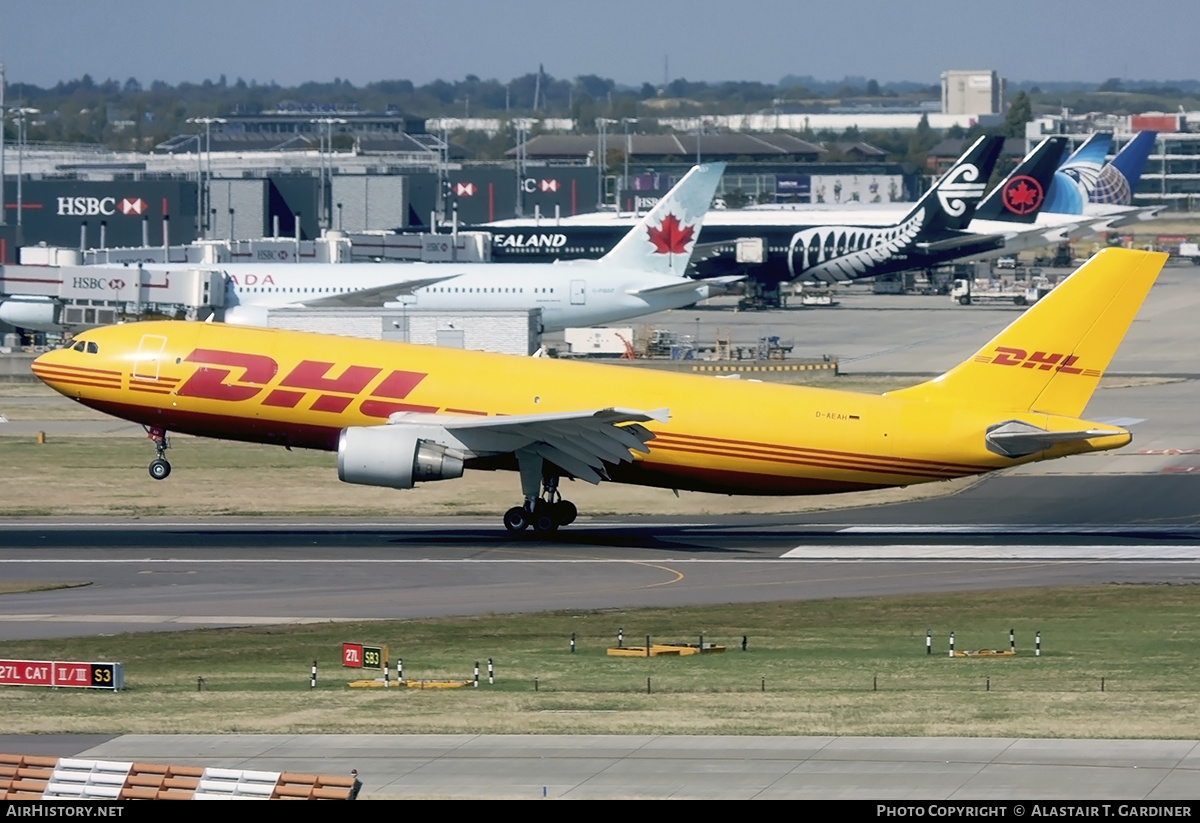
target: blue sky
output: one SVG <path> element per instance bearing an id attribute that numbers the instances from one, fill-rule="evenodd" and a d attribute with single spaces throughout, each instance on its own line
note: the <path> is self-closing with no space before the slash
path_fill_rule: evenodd
<path id="1" fill-rule="evenodd" d="M 661 83 L 665 73 L 695 81 L 755 80 L 773 83 L 788 74 L 836 80 L 846 76 L 936 84 L 946 69 L 995 69 L 1010 80 L 1193 79 L 1200 73 L 1196 39 L 1200 26 L 1200 4 L 1192 0 L 997 0 L 988 4 L 966 0 L 852 0 L 812 2 L 805 0 L 608 0 L 604 2 L 444 0 L 440 2 L 220 0 L 186 3 L 175 1 L 3 0 L 0 30 L 0 61 L 6 65 L 8 82 L 46 86 L 90 73 L 94 79 L 182 82 L 226 77 L 291 85 L 340 77 L 359 85 L 379 79 L 454 80 L 471 74 L 504 80 L 537 70 L 539 62 L 558 79 L 593 73 L 624 84 Z"/>

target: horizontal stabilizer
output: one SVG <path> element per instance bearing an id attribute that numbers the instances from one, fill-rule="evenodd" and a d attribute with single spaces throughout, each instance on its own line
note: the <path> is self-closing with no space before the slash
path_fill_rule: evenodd
<path id="1" fill-rule="evenodd" d="M 727 286 L 745 279 L 745 275 L 730 275 L 698 280 L 673 283 L 661 286 L 629 290 L 628 294 L 641 296 L 662 295 L 692 291 L 696 291 L 702 287 L 708 286 L 710 293 L 720 293 Z"/>
<path id="2" fill-rule="evenodd" d="M 955 250 L 968 246 L 974 247 L 979 246 L 981 251 L 999 248 L 1004 245 L 1004 235 L 999 234 L 987 235 L 967 233 L 932 242 L 919 242 L 914 245 L 923 251 L 933 253 Z"/>
<path id="3" fill-rule="evenodd" d="M 1120 430 L 1104 429 L 1092 429 L 1068 431 L 1048 431 L 1018 420 L 1010 420 L 1003 423 L 989 427 L 985 436 L 985 442 L 989 451 L 1008 457 L 1020 457 L 1039 452 L 1059 443 L 1081 441 L 1101 437 L 1109 437 L 1128 433 Z"/>

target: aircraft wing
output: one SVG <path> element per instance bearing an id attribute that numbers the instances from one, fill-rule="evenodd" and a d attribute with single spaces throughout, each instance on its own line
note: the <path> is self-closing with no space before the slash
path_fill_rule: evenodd
<path id="1" fill-rule="evenodd" d="M 595 484 L 608 477 L 604 463 L 614 464 L 631 461 L 630 451 L 650 453 L 645 444 L 656 436 L 639 423 L 651 421 L 668 422 L 668 409 L 648 411 L 611 407 L 573 412 L 488 417 L 399 412 L 389 416 L 388 425 L 436 426 L 444 430 L 474 455 L 479 456 L 513 453 L 523 449 L 540 456 L 580 479 Z"/>
<path id="2" fill-rule="evenodd" d="M 1156 206 L 1150 207 L 1133 207 L 1131 210 L 1114 215 L 1112 219 L 1108 224 L 1110 228 L 1115 228 L 1122 227 L 1139 222 L 1154 219 L 1166 207 Z"/>
<path id="3" fill-rule="evenodd" d="M 712 287 L 722 288 L 731 284 L 745 279 L 745 275 L 729 275 L 710 278 L 679 282 L 661 286 L 629 290 L 628 294 L 643 296 L 669 294 L 679 292 L 694 291 L 701 286 L 710 286 L 710 294 L 717 293 L 713 291 Z"/>
<path id="4" fill-rule="evenodd" d="M 411 294 L 418 289 L 458 277 L 461 272 L 453 274 L 402 281 L 384 286 L 333 295 L 316 299 L 300 301 L 298 305 L 315 308 L 320 307 L 345 308 L 352 307 L 378 307 L 401 296 Z"/>

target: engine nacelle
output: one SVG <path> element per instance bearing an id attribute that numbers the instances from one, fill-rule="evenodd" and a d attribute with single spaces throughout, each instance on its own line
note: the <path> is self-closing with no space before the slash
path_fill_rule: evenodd
<path id="1" fill-rule="evenodd" d="M 416 432 L 402 425 L 386 425 L 370 427 L 349 427 L 341 431 L 338 446 L 338 476 L 343 482 L 403 489 L 413 488 L 416 482 L 459 478 L 463 474 L 465 456 L 460 452 L 434 441 L 419 438 Z"/>
<path id="2" fill-rule="evenodd" d="M 0 304 L 0 321 L 26 330 L 53 331 L 61 329 L 59 304 L 48 298 L 29 296 L 30 297 L 19 296 L 6 299 Z"/>
<path id="3" fill-rule="evenodd" d="M 231 325 L 260 327 L 265 328 L 269 326 L 269 311 L 266 307 L 251 305 L 239 305 L 227 307 L 223 311 L 223 322 Z"/>

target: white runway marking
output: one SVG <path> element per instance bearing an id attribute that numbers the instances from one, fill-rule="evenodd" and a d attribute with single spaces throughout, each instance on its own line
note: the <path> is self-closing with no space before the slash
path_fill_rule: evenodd
<path id="1" fill-rule="evenodd" d="M 1130 562 L 1200 562 L 1200 545 L 1012 545 L 996 546 L 967 544 L 960 545 L 809 546 L 800 546 L 783 554 L 782 558 L 815 561 L 904 561 L 1061 562 L 1113 561 Z"/>
<path id="2" fill-rule="evenodd" d="M 1200 538 L 1200 531 L 1193 525 L 1167 526 L 1127 524 L 1122 525 L 1034 524 L 979 524 L 937 525 L 919 524 L 915 525 L 866 525 L 832 526 L 839 534 L 860 534 L 867 535 L 890 534 L 922 534 L 927 535 L 950 534 L 972 534 L 991 535 L 1000 534 L 1023 535 L 1041 534 L 1052 535 L 1075 534 L 1083 535 L 1136 533 L 1148 535 L 1161 534 L 1176 534 L 1194 532 Z"/>

